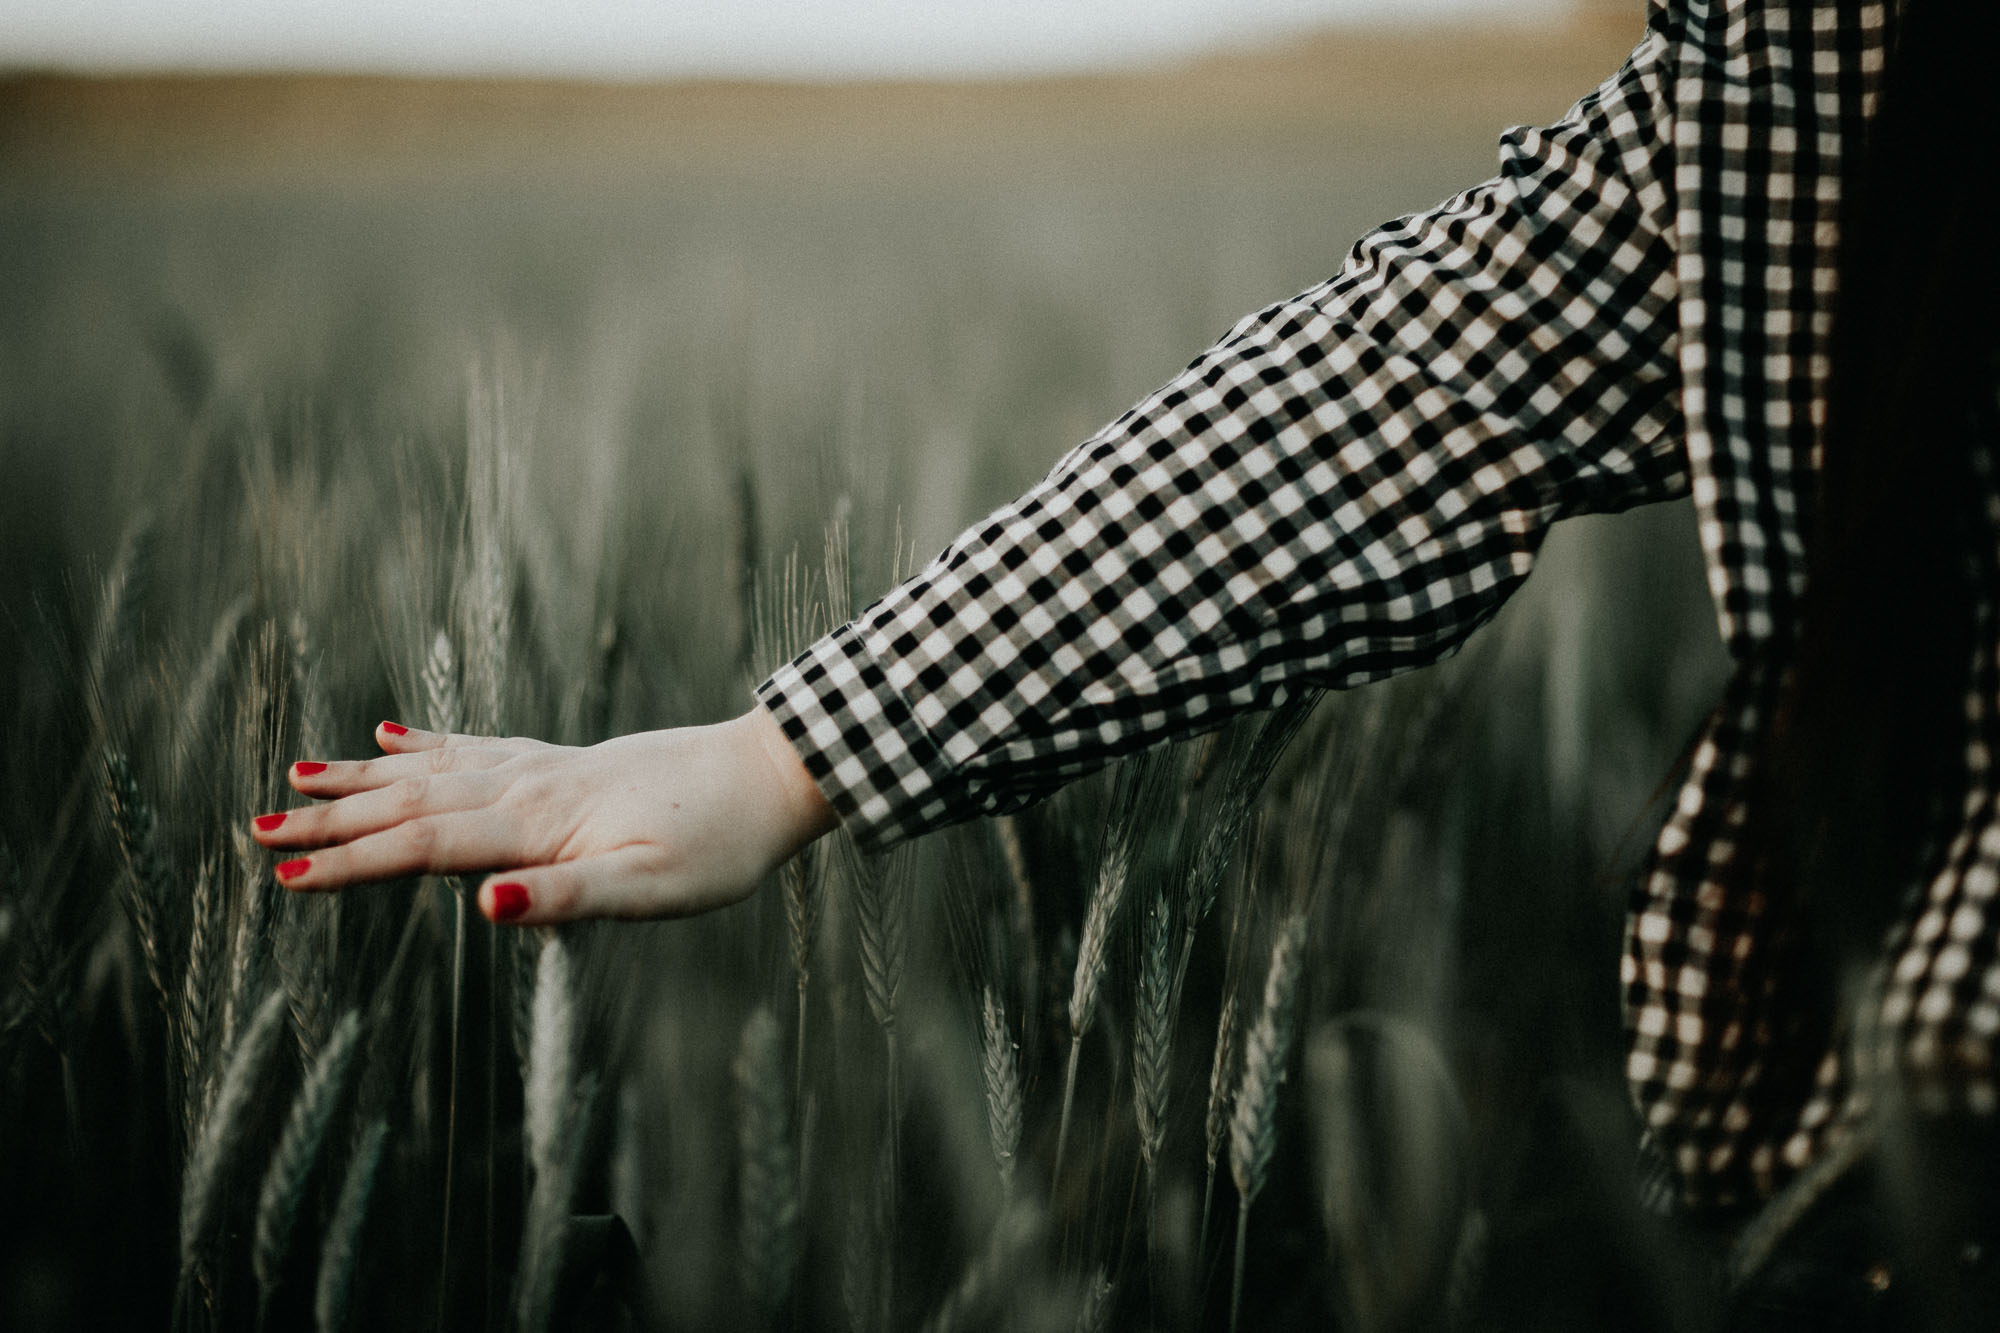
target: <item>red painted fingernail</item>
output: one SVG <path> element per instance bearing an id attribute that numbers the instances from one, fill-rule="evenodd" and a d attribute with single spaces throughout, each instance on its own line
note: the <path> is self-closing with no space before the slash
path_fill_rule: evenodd
<path id="1" fill-rule="evenodd" d="M 307 777 L 317 775 L 325 771 L 328 766 L 325 762 L 309 761 L 299 761 L 294 766 L 294 770 L 298 775 Z"/>
<path id="2" fill-rule="evenodd" d="M 400 736 L 408 734 L 409 728 L 401 724 L 390 721 L 383 721 L 380 728 L 389 735 Z"/>
<path id="3" fill-rule="evenodd" d="M 275 872 L 281 880 L 289 881 L 304 873 L 310 866 L 310 858 L 298 858 L 285 861 L 276 865 Z"/>
<path id="4" fill-rule="evenodd" d="M 256 828 L 261 831 L 273 831 L 282 825 L 287 817 L 285 813 L 274 813 L 255 817 L 253 822 Z"/>
<path id="5" fill-rule="evenodd" d="M 491 890 L 491 918 L 496 922 L 513 920 L 526 913 L 530 905 L 528 892 L 524 885 L 513 882 L 503 882 L 493 886 Z"/>

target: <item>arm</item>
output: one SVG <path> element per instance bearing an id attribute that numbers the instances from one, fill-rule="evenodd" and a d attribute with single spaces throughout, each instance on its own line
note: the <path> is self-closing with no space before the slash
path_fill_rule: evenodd
<path id="1" fill-rule="evenodd" d="M 972 815 L 1007 811 L 1127 751 L 1211 727 L 1309 685 L 1349 686 L 1437 660 L 1455 650 L 1525 578 L 1549 524 L 1567 514 L 1608 511 L 1684 493 L 1688 480 L 1679 429 L 1678 309 L 1669 184 L 1671 133 L 1658 40 L 1649 37 L 1622 69 L 1555 126 L 1505 135 L 1500 176 L 1428 212 L 1390 224 L 1365 238 L 1334 280 L 1249 317 L 1174 380 L 1062 461 L 1039 487 L 968 531 L 932 565 L 776 674 L 760 692 L 845 824 L 864 845 L 878 847 Z"/>
<path id="2" fill-rule="evenodd" d="M 1043 484 L 967 532 L 930 566 L 764 683 L 760 709 L 723 726 L 630 736 L 581 750 L 517 741 L 377 732 L 386 758 L 292 774 L 298 791 L 334 802 L 259 821 L 258 839 L 277 850 L 320 849 L 283 877 L 292 888 L 327 889 L 391 875 L 498 870 L 479 898 L 487 915 L 538 923 L 576 916 L 688 914 L 744 897 L 762 875 L 840 818 L 865 846 L 879 847 L 961 818 L 1013 808 L 1125 751 L 1213 726 L 1310 684 L 1357 684 L 1449 655 L 1525 577 L 1548 524 L 1569 513 L 1613 510 L 1686 490 L 1679 438 L 1674 263 L 1666 172 L 1672 133 L 1651 38 L 1615 76 L 1553 127 L 1508 133 L 1497 179 L 1365 238 L 1334 280 L 1247 318 L 1173 381 L 1061 461 Z"/>

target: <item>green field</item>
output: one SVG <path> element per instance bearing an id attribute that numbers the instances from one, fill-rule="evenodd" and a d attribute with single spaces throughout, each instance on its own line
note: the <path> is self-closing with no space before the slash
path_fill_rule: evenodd
<path id="1" fill-rule="evenodd" d="M 290 899 L 242 832 L 299 754 L 361 755 L 380 717 L 574 741 L 732 715 L 771 664 L 1018 490 L 1252 309 L 1323 279 L 1364 229 L 1487 175 L 1500 127 L 1558 115 L 1637 37 L 1595 23 L 1550 34 L 1352 35 L 1155 74 L 1017 85 L 615 88 L 273 80 L 0 81 L 0 680 L 9 704 L 0 809 L 1 1327 L 426 1327 L 758 1327 L 1227 1328 L 1239 1248 L 1244 1328 L 1682 1328 L 1699 1317 L 1699 1270 L 1632 1203 L 1634 1126 L 1621 1089 L 1615 958 L 1624 905 L 1674 766 L 1724 671 L 1684 505 L 1565 526 L 1517 602 L 1445 667 L 1319 704 L 1251 803 L 1273 748 L 1262 718 L 1084 782 L 1009 821 L 963 827 L 871 863 L 837 844 L 739 907 L 692 922 L 495 932 L 441 880 Z M 1265 1014 L 1272 958 L 1292 919 L 1301 942 L 1289 1030 Z M 1093 969 L 1092 899 L 1123 885 Z M 1190 885 L 1218 891 L 1197 923 Z"/>

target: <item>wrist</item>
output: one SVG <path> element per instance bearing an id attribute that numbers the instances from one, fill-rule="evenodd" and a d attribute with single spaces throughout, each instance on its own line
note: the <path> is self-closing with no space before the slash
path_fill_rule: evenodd
<path id="1" fill-rule="evenodd" d="M 773 715 L 760 704 L 738 719 L 767 770 L 782 816 L 784 845 L 780 859 L 786 858 L 835 828 L 840 820 Z"/>

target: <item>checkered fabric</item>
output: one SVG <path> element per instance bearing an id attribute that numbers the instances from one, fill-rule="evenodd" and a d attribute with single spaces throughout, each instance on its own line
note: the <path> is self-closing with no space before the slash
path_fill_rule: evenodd
<path id="1" fill-rule="evenodd" d="M 2000 822 L 1983 749 L 1944 870 L 1889 940 L 1861 1041 L 1819 1061 L 1817 1086 L 1777 1093 L 1767 1075 L 1780 1030 L 1774 979 L 1788 939 L 1757 898 L 1722 887 L 1741 822 L 1747 756 L 1777 697 L 1770 647 L 1792 629 L 1804 580 L 1799 515 L 1823 413 L 1841 163 L 1864 129 L 1886 37 L 1882 4 L 1655 0 L 1643 39 L 1621 69 L 1553 126 L 1506 132 L 1495 179 L 1363 238 L 1334 279 L 1246 318 L 1173 380 L 1063 459 L 1037 488 L 969 529 L 929 566 L 777 673 L 758 690 L 853 835 L 876 848 L 964 818 L 1012 810 L 1121 753 L 1204 730 L 1311 686 L 1352 686 L 1447 657 L 1522 582 L 1550 522 L 1692 493 L 1722 633 L 1739 667 L 1708 728 L 1633 909 L 1623 967 L 1633 1096 L 1688 1205 L 1721 1205 L 1763 1197 L 1866 1112 L 1865 1069 L 1885 1060 L 1912 1072 L 1921 1097 L 1990 1111 L 1993 1035 L 2000 1030 L 2000 924 L 1987 917 L 2000 882 Z M 1995 698 L 1993 607 L 1985 607 L 1970 715 Z"/>

